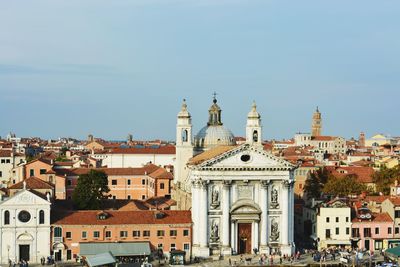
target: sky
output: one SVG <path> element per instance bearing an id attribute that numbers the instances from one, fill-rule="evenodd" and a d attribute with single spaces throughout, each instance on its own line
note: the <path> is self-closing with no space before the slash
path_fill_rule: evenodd
<path id="1" fill-rule="evenodd" d="M 237 136 L 244 136 L 246 117 L 255 99 L 262 118 L 264 139 L 290 138 L 297 132 L 310 132 L 312 114 L 318 105 L 323 117 L 323 134 L 357 138 L 361 130 L 369 137 L 376 133 L 400 135 L 399 112 L 398 104 L 400 99 L 400 1 L 344 0 L 327 1 L 245 0 L 139 0 L 135 1 L 119 0 L 61 0 L 15 1 L 0 0 L 0 137 L 11 131 L 20 136 L 39 136 L 45 138 L 72 137 L 83 139 L 89 134 L 111 140 L 123 140 L 130 132 L 136 140 L 160 139 L 175 140 L 176 116 L 181 107 L 182 99 L 186 99 L 196 132 L 206 124 L 209 107 L 212 103 L 212 93 L 216 91 L 224 125 Z"/>

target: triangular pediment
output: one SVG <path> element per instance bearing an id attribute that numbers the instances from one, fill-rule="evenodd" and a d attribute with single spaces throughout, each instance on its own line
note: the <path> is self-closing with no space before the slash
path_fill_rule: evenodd
<path id="1" fill-rule="evenodd" d="M 256 146 L 252 146 L 248 144 L 244 144 L 222 153 L 197 165 L 198 168 L 219 168 L 223 169 L 238 168 L 243 168 L 243 170 L 250 169 L 272 169 L 287 170 L 292 169 L 296 166 L 287 161 L 277 157 L 270 153 L 266 151 L 261 147 Z"/>
<path id="2" fill-rule="evenodd" d="M 2 206 L 23 205 L 50 205 L 51 203 L 45 199 L 34 193 L 29 191 L 30 190 L 21 190 L 13 196 L 8 199 L 4 201 L 0 204 Z"/>

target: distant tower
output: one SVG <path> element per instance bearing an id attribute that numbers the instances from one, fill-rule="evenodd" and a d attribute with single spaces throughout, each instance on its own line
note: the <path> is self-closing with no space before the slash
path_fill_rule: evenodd
<path id="1" fill-rule="evenodd" d="M 94 140 L 94 138 L 92 134 L 89 134 L 88 136 L 88 140 L 89 142 L 93 142 Z"/>
<path id="2" fill-rule="evenodd" d="M 128 142 L 132 142 L 133 140 L 133 135 L 132 134 L 128 134 L 127 139 Z"/>
<path id="3" fill-rule="evenodd" d="M 365 133 L 363 132 L 361 132 L 359 136 L 358 145 L 358 146 L 363 147 L 365 147 Z"/>
<path id="4" fill-rule="evenodd" d="M 246 143 L 253 145 L 262 145 L 262 134 L 261 117 L 259 113 L 257 111 L 257 107 L 255 102 L 253 102 L 252 108 L 247 117 L 246 134 Z"/>
<path id="5" fill-rule="evenodd" d="M 312 124 L 312 136 L 320 136 L 322 131 L 322 121 L 321 112 L 320 114 L 319 110 L 317 106 L 316 110 L 313 115 Z"/>
<path id="6" fill-rule="evenodd" d="M 188 170 L 186 166 L 189 159 L 193 157 L 192 129 L 191 116 L 187 109 L 187 104 L 184 98 L 182 105 L 181 111 L 177 115 L 176 142 L 176 159 L 174 170 L 174 183 L 179 185 L 183 183 L 186 179 L 188 174 Z"/>

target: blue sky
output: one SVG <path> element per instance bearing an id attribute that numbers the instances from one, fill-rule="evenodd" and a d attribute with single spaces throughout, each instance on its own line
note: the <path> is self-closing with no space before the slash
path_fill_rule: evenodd
<path id="1" fill-rule="evenodd" d="M 137 139 L 174 139 L 176 119 L 182 99 L 186 97 L 193 119 L 195 132 L 205 125 L 213 91 L 217 91 L 219 103 L 223 111 L 223 123 L 237 135 L 244 135 L 246 115 L 255 99 L 263 119 L 264 138 L 291 138 L 296 131 L 309 132 L 312 113 L 318 104 L 323 115 L 323 134 L 357 137 L 360 131 L 365 131 L 368 137 L 377 132 L 400 135 L 398 116 L 400 73 L 400 1 L 341 1 L 303 1 L 191 0 L 181 1 L 168 0 L 118 1 L 86 0 L 44 1 L 0 0 L 0 135 L 5 136 L 10 130 L 21 136 L 40 136 L 46 138 L 65 136 L 84 138 L 90 133 L 108 139 L 124 139 L 129 132 Z"/>

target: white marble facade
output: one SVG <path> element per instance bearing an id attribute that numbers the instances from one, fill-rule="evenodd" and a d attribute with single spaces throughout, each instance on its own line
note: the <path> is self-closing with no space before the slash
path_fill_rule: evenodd
<path id="1" fill-rule="evenodd" d="M 254 253 L 254 248 L 261 253 L 269 254 L 274 251 L 279 251 L 283 254 L 291 254 L 294 250 L 293 216 L 294 212 L 293 175 L 293 166 L 289 163 L 277 158 L 266 152 L 260 147 L 245 144 L 226 152 L 216 157 L 191 167 L 190 178 L 192 182 L 192 199 L 193 237 L 193 256 L 206 257 L 220 254 L 225 255 Z"/>
<path id="2" fill-rule="evenodd" d="M 0 218 L 1 222 L 0 235 L 0 260 L 1 264 L 8 264 L 9 260 L 19 263 L 20 260 L 26 260 L 31 263 L 40 263 L 40 258 L 50 256 L 50 207 L 51 203 L 43 196 L 25 189 L 20 191 L 9 199 L 5 200 L 0 203 Z"/>
<path id="3" fill-rule="evenodd" d="M 192 138 L 192 126 L 190 114 L 187 110 L 186 102 L 182 104 L 182 109 L 178 115 L 176 157 L 174 183 L 191 195 L 191 205 L 193 225 L 193 257 L 208 257 L 214 255 L 221 255 L 244 254 L 258 252 L 268 254 L 275 251 L 279 251 L 283 254 L 290 254 L 294 252 L 294 194 L 293 190 L 295 166 L 288 162 L 279 158 L 264 150 L 262 143 L 262 135 L 261 116 L 257 111 L 255 102 L 247 116 L 246 133 L 246 142 L 239 146 L 235 145 L 230 131 L 210 131 L 214 128 L 222 127 L 221 111 L 214 96 L 212 105 L 209 110 L 209 120 L 206 127 L 202 129 L 198 135 Z M 203 132 L 215 134 L 204 136 Z"/>

